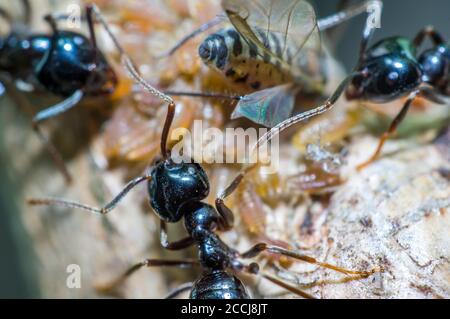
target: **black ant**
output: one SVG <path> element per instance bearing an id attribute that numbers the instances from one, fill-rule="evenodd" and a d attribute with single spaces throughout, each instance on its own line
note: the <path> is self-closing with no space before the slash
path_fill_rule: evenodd
<path id="1" fill-rule="evenodd" d="M 216 198 L 215 207 L 201 201 L 209 195 L 209 180 L 203 168 L 197 163 L 174 162 L 166 145 L 169 131 L 175 112 L 175 104 L 170 102 L 161 140 L 161 151 L 163 159 L 153 167 L 148 175 L 141 176 L 130 181 L 124 188 L 111 202 L 100 208 L 93 207 L 75 202 L 57 199 L 29 199 L 29 205 L 59 205 L 86 210 L 95 213 L 104 215 L 110 212 L 131 189 L 142 182 L 147 181 L 147 187 L 150 205 L 161 220 L 160 240 L 163 247 L 170 250 L 181 250 L 193 245 L 197 246 L 199 253 L 199 261 L 185 260 L 161 260 L 149 259 L 132 267 L 104 290 L 110 290 L 116 286 L 141 267 L 148 266 L 177 266 L 182 267 L 199 265 L 205 270 L 200 278 L 193 284 L 185 285 L 176 290 L 176 294 L 189 289 L 191 298 L 198 299 L 212 298 L 216 299 L 231 298 L 236 298 L 240 299 L 249 297 L 241 281 L 232 273 L 236 272 L 259 273 L 259 267 L 257 263 L 243 264 L 242 259 L 253 258 L 265 251 L 289 257 L 328 268 L 349 275 L 353 275 L 354 279 L 365 278 L 378 270 L 355 271 L 320 262 L 311 257 L 280 247 L 263 243 L 256 244 L 245 253 L 240 253 L 224 243 L 215 232 L 230 230 L 233 226 L 234 217 L 232 211 L 224 204 L 224 199 L 234 191 L 244 176 L 240 174 L 220 197 Z M 188 236 L 175 242 L 169 242 L 167 236 L 166 223 L 175 223 L 184 218 L 184 223 Z M 288 290 L 303 297 L 312 298 L 312 296 L 268 274 L 262 273 L 263 277 Z"/>
<path id="2" fill-rule="evenodd" d="M 58 199 L 32 199 L 27 202 L 32 205 L 59 205 L 86 210 L 98 214 L 105 215 L 115 208 L 125 195 L 137 185 L 146 181 L 150 205 L 160 219 L 160 240 L 163 247 L 169 250 L 180 250 L 196 244 L 199 253 L 198 260 L 165 260 L 149 259 L 135 265 L 128 270 L 120 277 L 104 289 L 110 291 L 137 270 L 145 266 L 175 266 L 182 267 L 199 265 L 204 270 L 197 282 L 181 286 L 168 296 L 173 297 L 186 290 L 190 290 L 190 297 L 197 299 L 212 298 L 216 299 L 231 298 L 250 298 L 245 288 L 235 273 L 243 272 L 255 275 L 259 273 L 259 265 L 254 262 L 247 264 L 241 260 L 255 257 L 263 252 L 269 252 L 325 267 L 349 275 L 354 279 L 365 278 L 380 270 L 360 271 L 350 270 L 318 261 L 312 257 L 280 247 L 263 243 L 256 244 L 246 252 L 240 253 L 223 242 L 215 231 L 228 231 L 233 227 L 234 219 L 233 212 L 224 204 L 224 199 L 236 189 L 248 169 L 241 172 L 224 192 L 215 200 L 215 207 L 202 202 L 209 194 L 210 186 L 206 173 L 198 163 L 174 161 L 167 146 L 168 135 L 175 113 L 175 102 L 155 89 L 152 93 L 168 102 L 168 110 L 161 138 L 161 151 L 162 159 L 154 165 L 148 174 L 132 179 L 111 202 L 100 208 L 90 206 L 75 202 Z M 178 222 L 183 219 L 188 236 L 175 242 L 169 242 L 165 224 Z M 314 298 L 311 295 L 268 274 L 262 273 L 263 277 L 277 285 L 303 297 Z M 107 26 L 99 11 L 94 7 L 97 15 L 107 29 Z M 149 87 L 141 77 L 139 83 Z"/>
<path id="3" fill-rule="evenodd" d="M 0 40 L 0 71 L 7 73 L 9 77 L 16 81 L 19 80 L 32 86 L 65 99 L 60 102 L 37 113 L 32 120 L 34 130 L 44 142 L 67 181 L 70 182 L 71 178 L 58 151 L 44 136 L 39 129 L 39 124 L 68 110 L 77 105 L 83 98 L 110 95 L 114 90 L 118 81 L 116 75 L 103 54 L 98 48 L 90 11 L 88 7 L 86 16 L 89 28 L 90 39 L 79 33 L 71 31 L 59 30 L 57 26 L 57 21 L 60 17 L 47 14 L 44 18 L 51 28 L 52 34 L 33 34 L 29 32 L 28 24 L 30 15 L 30 7 L 29 2 L 24 0 L 25 18 L 23 23 L 15 23 L 6 11 L 1 8 L 0 13 L 11 24 L 11 31 L 6 37 Z"/>
<path id="4" fill-rule="evenodd" d="M 358 170 L 362 169 L 377 159 L 386 140 L 395 133 L 398 126 L 405 117 L 413 101 L 418 97 L 422 97 L 432 102 L 440 104 L 450 104 L 450 46 L 446 44 L 442 36 L 432 27 L 427 27 L 419 31 L 413 40 L 403 37 L 392 37 L 380 40 L 369 48 L 368 44 L 375 28 L 367 23 L 360 46 L 359 60 L 352 73 L 343 80 L 336 90 L 324 104 L 309 111 L 294 116 L 280 123 L 260 139 L 259 143 L 272 139 L 275 135 L 297 123 L 319 114 L 323 113 L 332 108 L 341 95 L 345 91 L 347 99 L 352 100 L 356 99 L 376 103 L 387 103 L 407 96 L 407 100 L 400 111 L 392 121 L 387 131 L 381 136 L 376 150 L 368 160 L 357 166 Z M 417 50 L 427 36 L 431 39 L 433 46 L 418 55 Z"/>
<path id="5" fill-rule="evenodd" d="M 143 79 L 129 57 L 113 34 L 97 7 L 93 4 L 86 6 L 85 18 L 89 29 L 90 39 L 81 34 L 70 31 L 62 31 L 57 28 L 57 21 L 68 18 L 64 15 L 48 15 L 44 17 L 54 32 L 50 35 L 41 34 L 30 35 L 23 31 L 23 27 L 14 27 L 13 21 L 5 11 L 0 8 L 0 16 L 4 16 L 13 27 L 10 35 L 0 42 L 0 70 L 9 73 L 10 77 L 24 80 L 28 79 L 52 93 L 65 98 L 65 100 L 55 105 L 37 113 L 33 120 L 33 128 L 44 142 L 67 181 L 72 180 L 59 153 L 40 131 L 39 124 L 44 121 L 65 112 L 76 105 L 84 97 L 106 95 L 112 93 L 117 84 L 117 78 L 102 52 L 98 49 L 94 27 L 95 22 L 102 24 L 119 53 L 123 64 L 130 74 L 146 91 L 157 96 L 168 103 L 173 102 L 170 97 L 154 88 Z M 27 18 L 30 16 L 30 7 L 27 0 L 23 0 Z M 22 63 L 25 59 L 26 63 Z"/>

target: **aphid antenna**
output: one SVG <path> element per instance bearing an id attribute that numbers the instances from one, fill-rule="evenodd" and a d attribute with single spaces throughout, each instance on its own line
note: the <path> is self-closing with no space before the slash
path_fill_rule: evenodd
<path id="1" fill-rule="evenodd" d="M 218 94 L 220 93 L 195 92 L 189 92 L 177 91 L 165 90 L 164 93 L 171 96 L 184 96 L 193 97 L 210 98 L 223 99 L 234 100 L 238 101 L 242 99 L 244 97 L 240 95 Z"/>

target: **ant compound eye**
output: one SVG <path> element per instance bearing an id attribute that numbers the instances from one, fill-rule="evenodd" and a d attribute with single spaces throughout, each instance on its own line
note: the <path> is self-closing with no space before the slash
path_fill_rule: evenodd
<path id="1" fill-rule="evenodd" d="M 207 197 L 209 193 L 209 183 L 207 175 L 200 165 L 196 163 L 174 163 L 171 161 L 163 161 L 156 166 L 151 173 L 152 177 L 148 184 L 148 191 L 150 199 L 150 204 L 160 218 L 165 221 L 170 222 L 178 222 L 182 217 L 181 206 L 191 201 L 200 201 Z"/>

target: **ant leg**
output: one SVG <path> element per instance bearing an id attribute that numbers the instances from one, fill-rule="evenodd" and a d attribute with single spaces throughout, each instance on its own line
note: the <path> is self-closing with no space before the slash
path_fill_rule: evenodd
<path id="1" fill-rule="evenodd" d="M 423 42 L 425 38 L 426 37 L 430 37 L 430 38 L 435 45 L 440 45 L 445 43 L 444 39 L 443 38 L 439 32 L 432 26 L 427 26 L 418 32 L 413 41 L 414 48 L 415 47 L 419 47 Z"/>
<path id="2" fill-rule="evenodd" d="M 194 283 L 193 282 L 189 282 L 182 285 L 181 285 L 170 292 L 163 298 L 166 299 L 173 299 L 175 298 L 183 292 L 192 290 Z"/>
<path id="3" fill-rule="evenodd" d="M 13 23 L 13 18 L 11 16 L 4 8 L 0 7 L 0 17 L 4 19 L 8 24 L 10 27 Z"/>
<path id="4" fill-rule="evenodd" d="M 345 78 L 340 84 L 336 90 L 328 100 L 324 104 L 313 109 L 293 116 L 278 124 L 271 129 L 258 139 L 251 152 L 252 154 L 261 147 L 262 143 L 267 143 L 283 131 L 295 124 L 325 112 L 332 108 L 354 76 L 359 74 L 358 72 L 354 72 Z M 232 227 L 234 219 L 233 214 L 229 208 L 224 204 L 224 199 L 234 192 L 246 174 L 257 166 L 257 162 L 252 164 L 247 164 L 233 180 L 230 184 L 216 200 L 215 202 L 216 208 L 222 218 L 221 230 L 228 230 Z"/>
<path id="5" fill-rule="evenodd" d="M 69 185 L 72 181 L 72 177 L 68 170 L 60 153 L 54 145 L 42 132 L 38 124 L 33 122 L 33 129 L 35 133 L 41 141 L 45 147 L 52 158 L 58 169 L 61 173 L 66 181 Z"/>
<path id="6" fill-rule="evenodd" d="M 165 266 L 185 268 L 194 266 L 198 265 L 198 261 L 194 260 L 169 260 L 151 259 L 147 259 L 142 262 L 138 263 L 134 265 L 128 269 L 120 276 L 114 280 L 108 283 L 104 284 L 100 284 L 95 287 L 97 291 L 107 294 L 113 292 L 116 288 L 122 284 L 133 274 L 144 267 Z"/>
<path id="7" fill-rule="evenodd" d="M 82 204 L 77 202 L 59 199 L 49 198 L 42 198 L 30 199 L 26 202 L 31 205 L 57 205 L 71 208 L 75 208 L 85 210 L 94 213 L 103 215 L 106 214 L 115 208 L 120 201 L 126 196 L 129 191 L 142 182 L 150 179 L 152 177 L 149 175 L 145 175 L 136 178 L 130 181 L 119 194 L 115 196 L 111 202 L 100 208 L 95 207 Z"/>
<path id="8" fill-rule="evenodd" d="M 359 66 L 363 60 L 364 54 L 373 35 L 375 31 L 378 26 L 374 23 L 373 18 L 380 19 L 382 11 L 383 3 L 380 1 L 373 1 L 368 9 L 371 8 L 371 10 L 367 18 L 365 27 L 363 32 L 363 36 L 360 45 L 359 56 L 359 60 L 357 66 Z M 377 14 L 379 16 L 373 16 Z"/>
<path id="9" fill-rule="evenodd" d="M 42 122 L 50 118 L 54 117 L 67 111 L 77 105 L 82 99 L 84 94 L 82 90 L 76 90 L 72 95 L 61 102 L 53 106 L 47 108 L 37 113 L 33 119 L 33 125 L 37 125 Z"/>
<path id="10" fill-rule="evenodd" d="M 86 9 L 86 15 L 87 23 L 89 31 L 90 38 L 92 42 L 94 48 L 97 49 L 97 41 L 95 32 L 94 25 L 92 10 L 93 10 L 92 6 L 87 6 Z"/>
<path id="11" fill-rule="evenodd" d="M 342 1 L 339 5 L 340 11 L 329 16 L 327 16 L 318 20 L 317 23 L 319 30 L 322 31 L 332 28 L 357 16 L 364 13 L 368 13 L 368 9 L 372 6 L 379 6 L 380 1 L 374 0 L 369 0 L 362 3 L 347 7 L 347 1 Z"/>
<path id="12" fill-rule="evenodd" d="M 279 254 L 299 260 L 326 268 L 348 275 L 359 275 L 367 277 L 378 271 L 382 271 L 381 269 L 375 268 L 369 271 L 359 271 L 351 270 L 336 266 L 331 264 L 318 261 L 314 258 L 307 255 L 302 254 L 276 246 L 267 245 L 266 243 L 259 243 L 250 248 L 247 252 L 240 254 L 242 258 L 251 258 L 255 257 L 261 253 L 265 251 L 271 252 L 277 254 Z"/>
<path id="13" fill-rule="evenodd" d="M 202 25 L 197 29 L 192 32 L 177 42 L 175 46 L 168 51 L 156 57 L 158 58 L 162 58 L 171 56 L 174 53 L 182 46 L 190 40 L 200 34 L 219 24 L 219 23 L 223 21 L 223 17 L 217 16 L 216 17 Z"/>
<path id="14" fill-rule="evenodd" d="M 439 92 L 435 89 L 432 87 L 428 85 L 424 85 L 424 86 L 420 88 L 420 95 L 430 101 L 438 104 L 445 105 L 450 105 L 450 97 Z M 450 90 L 449 93 L 450 95 Z"/>
<path id="15" fill-rule="evenodd" d="M 282 281 L 268 274 L 264 273 L 261 275 L 266 279 L 279 286 L 287 290 L 288 291 L 298 295 L 306 299 L 316 299 L 315 297 L 301 290 Z"/>
<path id="16" fill-rule="evenodd" d="M 262 277 L 283 288 L 290 292 L 291 292 L 300 296 L 307 299 L 316 299 L 316 298 L 309 294 L 301 290 L 282 281 L 266 273 L 263 272 L 261 273 Z M 260 272 L 260 268 L 258 264 L 253 262 L 248 265 L 244 266 L 243 272 L 244 271 L 253 275 L 258 275 Z"/>
<path id="17" fill-rule="evenodd" d="M 190 246 L 194 243 L 192 236 L 191 238 L 190 236 L 174 242 L 170 242 L 168 241 L 168 237 L 166 223 L 165 221 L 161 220 L 160 223 L 160 240 L 162 247 L 168 250 L 179 250 L 184 249 Z"/>
<path id="18" fill-rule="evenodd" d="M 407 100 L 401 110 L 394 119 L 391 124 L 388 130 L 381 136 L 376 150 L 372 156 L 366 161 L 362 163 L 357 166 L 357 170 L 361 170 L 377 159 L 386 141 L 391 135 L 395 133 L 396 129 L 401 122 L 405 117 L 413 101 L 418 95 L 419 91 L 413 91 L 409 96 Z"/>

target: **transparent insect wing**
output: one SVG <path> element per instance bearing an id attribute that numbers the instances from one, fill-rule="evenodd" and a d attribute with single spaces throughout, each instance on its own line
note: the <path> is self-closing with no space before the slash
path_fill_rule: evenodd
<path id="1" fill-rule="evenodd" d="M 293 74 L 298 76 L 302 75 L 299 65 L 301 60 L 302 52 L 308 49 L 320 53 L 320 37 L 315 14 L 313 7 L 307 2 L 303 0 L 250 0 L 246 1 L 238 0 L 222 0 L 222 6 L 232 24 L 235 28 L 248 43 L 257 47 L 259 55 L 268 57 L 282 68 L 289 68 Z M 269 46 L 270 41 L 276 45 Z"/>
<path id="2" fill-rule="evenodd" d="M 292 113 L 294 106 L 295 93 L 292 84 L 286 84 L 262 90 L 253 93 L 245 96 L 241 99 L 230 117 L 234 119 L 241 117 L 246 117 L 254 122 L 271 128 L 288 118 Z"/>

